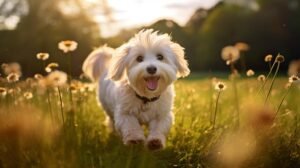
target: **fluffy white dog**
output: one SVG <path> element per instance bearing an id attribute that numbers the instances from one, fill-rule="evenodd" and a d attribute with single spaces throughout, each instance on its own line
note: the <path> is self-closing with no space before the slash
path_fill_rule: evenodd
<path id="1" fill-rule="evenodd" d="M 169 131 L 173 121 L 172 107 L 175 94 L 174 90 L 173 83 L 177 78 L 187 76 L 190 72 L 187 62 L 184 57 L 184 49 L 178 44 L 171 41 L 171 37 L 166 34 L 159 34 L 151 29 L 147 30 L 142 30 L 126 43 L 115 50 L 106 46 L 101 47 L 90 54 L 83 64 L 83 70 L 88 77 L 97 82 L 98 86 L 97 91 L 99 100 L 107 114 L 110 123 L 118 133 L 122 136 L 124 144 L 134 144 L 146 142 L 147 147 L 154 150 L 164 148 L 166 141 L 166 137 Z M 147 125 L 149 129 L 149 134 L 146 139 L 141 124 Z"/>

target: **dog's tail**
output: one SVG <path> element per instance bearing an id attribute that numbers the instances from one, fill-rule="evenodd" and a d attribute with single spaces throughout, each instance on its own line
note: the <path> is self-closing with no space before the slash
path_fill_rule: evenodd
<path id="1" fill-rule="evenodd" d="M 114 51 L 115 50 L 105 45 L 93 51 L 85 60 L 83 64 L 82 69 L 85 75 L 89 78 L 94 82 L 98 81 L 98 80 L 103 74 L 107 69 L 108 67 Z"/>

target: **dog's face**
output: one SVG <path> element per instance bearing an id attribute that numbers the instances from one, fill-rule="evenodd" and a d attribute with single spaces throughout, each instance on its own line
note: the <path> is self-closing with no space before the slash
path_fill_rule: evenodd
<path id="1" fill-rule="evenodd" d="M 113 57 L 111 66 L 109 69 L 109 78 L 116 80 L 126 79 L 136 92 L 141 96 L 152 97 L 158 96 L 173 82 L 179 77 L 183 77 L 188 75 L 190 71 L 187 62 L 184 58 L 184 53 L 183 49 L 179 44 L 172 42 L 170 38 L 167 34 L 159 35 L 151 30 L 144 31 L 141 31 L 127 43 L 117 49 L 116 53 Z"/>

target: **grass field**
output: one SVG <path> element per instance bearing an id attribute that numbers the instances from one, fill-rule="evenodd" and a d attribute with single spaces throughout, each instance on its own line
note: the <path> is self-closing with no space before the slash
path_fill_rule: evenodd
<path id="1" fill-rule="evenodd" d="M 175 85 L 177 95 L 176 95 L 174 111 L 176 119 L 167 140 L 167 147 L 160 151 L 149 151 L 143 145 L 133 146 L 124 146 L 120 138 L 108 130 L 103 123 L 104 119 L 104 113 L 97 103 L 94 91 L 91 85 L 77 81 L 71 83 L 70 91 L 67 86 L 55 87 L 40 87 L 41 83 L 34 79 L 12 83 L 8 83 L 3 80 L 0 86 L 2 88 L 0 100 L 0 167 L 91 167 L 139 167 L 143 168 L 172 167 L 300 167 L 299 113 L 300 109 L 299 98 L 299 85 L 294 84 L 288 89 L 284 88 L 289 79 L 285 77 L 276 78 L 273 88 L 266 103 L 264 103 L 271 83 L 270 78 L 263 89 L 258 93 L 263 82 L 258 81 L 256 77 L 240 78 L 234 80 L 220 79 L 226 86 L 225 91 L 216 91 L 212 79 L 207 77 L 198 78 L 194 76 L 190 79 L 177 81 Z"/>

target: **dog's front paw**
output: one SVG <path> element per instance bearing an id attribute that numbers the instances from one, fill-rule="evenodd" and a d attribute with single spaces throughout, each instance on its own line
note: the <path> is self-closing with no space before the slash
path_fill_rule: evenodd
<path id="1" fill-rule="evenodd" d="M 125 145 L 130 145 L 139 144 L 143 144 L 145 140 L 145 136 L 142 134 L 133 133 L 129 133 L 127 136 L 123 137 L 123 141 Z"/>
<path id="2" fill-rule="evenodd" d="M 152 136 L 148 137 L 147 144 L 148 149 L 153 150 L 159 150 L 164 148 L 165 146 L 165 136 L 163 135 L 159 136 Z"/>

